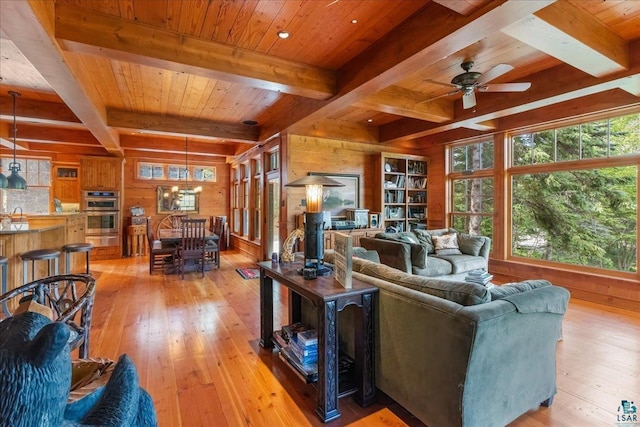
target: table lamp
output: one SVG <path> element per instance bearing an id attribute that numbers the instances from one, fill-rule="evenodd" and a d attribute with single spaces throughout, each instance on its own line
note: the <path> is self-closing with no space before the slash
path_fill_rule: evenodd
<path id="1" fill-rule="evenodd" d="M 305 269 L 314 269 L 316 276 L 322 276 L 330 274 L 331 270 L 323 265 L 324 249 L 323 225 L 324 219 L 324 215 L 322 211 L 323 191 L 323 187 L 340 187 L 345 185 L 335 180 L 324 176 L 314 175 L 309 175 L 285 185 L 287 187 L 306 187 L 306 205 L 304 235 L 304 255 L 305 259 L 304 266 Z"/>

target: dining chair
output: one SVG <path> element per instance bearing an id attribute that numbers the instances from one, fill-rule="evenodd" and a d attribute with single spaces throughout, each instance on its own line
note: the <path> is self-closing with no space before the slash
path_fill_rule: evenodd
<path id="1" fill-rule="evenodd" d="M 226 217 L 212 216 L 210 219 L 210 231 L 214 233 L 218 238 L 217 242 L 208 239 L 206 249 L 207 261 L 217 268 L 220 268 L 220 251 L 225 249 L 224 242 L 224 226 L 226 221 Z"/>
<path id="2" fill-rule="evenodd" d="M 183 280 L 186 267 L 197 262 L 202 272 L 202 278 L 204 276 L 206 257 L 206 241 L 205 236 L 206 222 L 206 218 L 187 218 L 182 220 L 182 233 L 181 242 L 177 248 L 178 269 Z"/>
<path id="3" fill-rule="evenodd" d="M 154 238 L 151 226 L 151 217 L 147 217 L 147 235 L 149 250 L 149 273 L 152 274 L 154 270 L 159 270 L 163 271 L 168 267 L 173 266 L 176 258 L 176 250 L 175 246 L 169 247 L 163 247 L 161 241 Z"/>

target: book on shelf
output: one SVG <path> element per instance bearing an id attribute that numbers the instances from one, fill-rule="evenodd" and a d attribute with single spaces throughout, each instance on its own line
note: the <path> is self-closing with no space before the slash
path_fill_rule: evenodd
<path id="1" fill-rule="evenodd" d="M 281 352 L 279 352 L 279 358 L 284 362 L 290 366 L 292 371 L 304 382 L 308 384 L 317 382 L 318 377 L 317 372 L 311 374 L 307 374 L 300 371 L 297 367 L 293 366 L 293 363 L 286 358 L 288 357 Z"/>
<path id="2" fill-rule="evenodd" d="M 292 351 L 289 347 L 284 348 L 280 348 L 280 352 L 291 364 L 295 368 L 302 374 L 312 379 L 314 375 L 317 380 L 317 376 L 318 368 L 317 361 L 312 363 L 302 363 Z"/>
<path id="3" fill-rule="evenodd" d="M 300 347 L 300 345 L 292 341 L 288 348 L 303 366 L 307 366 L 313 364 L 317 364 L 318 360 L 318 354 L 317 347 L 314 349 L 305 349 Z"/>
<path id="4" fill-rule="evenodd" d="M 298 341 L 305 346 L 310 346 L 317 345 L 318 341 L 318 333 L 317 329 L 308 329 L 298 333 Z"/>
<path id="5" fill-rule="evenodd" d="M 288 342 L 293 339 L 296 339 L 297 334 L 300 332 L 309 329 L 301 322 L 297 322 L 292 324 L 282 326 L 282 335 L 284 339 Z"/>

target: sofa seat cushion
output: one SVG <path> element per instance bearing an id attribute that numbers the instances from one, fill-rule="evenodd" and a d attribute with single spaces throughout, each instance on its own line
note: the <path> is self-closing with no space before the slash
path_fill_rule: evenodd
<path id="1" fill-rule="evenodd" d="M 466 306 L 481 304 L 491 301 L 491 295 L 486 287 L 473 283 L 448 281 L 433 279 L 421 276 L 413 275 L 382 264 L 377 264 L 367 260 L 354 258 L 353 263 L 353 267 L 354 271 L 373 277 L 377 278 L 424 293 L 441 298 Z"/>
<path id="2" fill-rule="evenodd" d="M 452 264 L 446 260 L 433 256 L 428 256 L 427 259 L 425 268 L 421 268 L 415 265 L 416 264 L 412 265 L 412 274 L 427 277 L 431 277 L 442 276 L 452 274 Z"/>
<path id="3" fill-rule="evenodd" d="M 457 255 L 437 255 L 430 257 L 430 261 L 433 257 L 435 259 L 439 258 L 446 261 L 451 264 L 452 268 L 452 273 L 454 274 L 466 272 L 478 269 L 486 269 L 487 265 L 486 260 L 482 257 L 463 254 Z"/>

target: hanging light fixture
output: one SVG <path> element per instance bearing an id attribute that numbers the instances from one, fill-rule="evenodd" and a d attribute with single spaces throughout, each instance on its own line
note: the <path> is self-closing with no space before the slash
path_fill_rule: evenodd
<path id="1" fill-rule="evenodd" d="M 13 161 L 9 165 L 9 169 L 11 170 L 11 174 L 6 178 L 7 184 L 4 188 L 11 189 L 18 189 L 27 190 L 27 185 L 26 180 L 19 175 L 19 171 L 21 170 L 20 165 L 16 160 L 16 139 L 17 135 L 16 114 L 16 98 L 22 94 L 12 91 L 7 92 L 12 96 L 13 100 Z M 0 178 L 0 187 L 2 184 L 2 178 Z"/>

